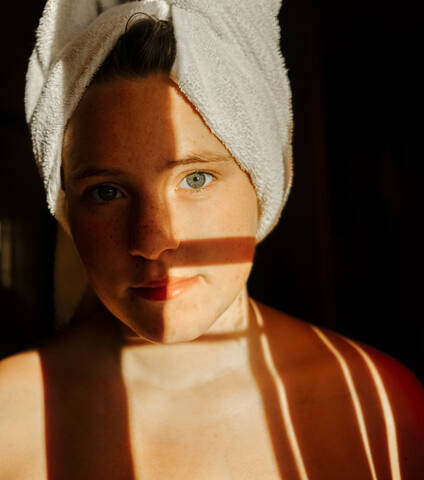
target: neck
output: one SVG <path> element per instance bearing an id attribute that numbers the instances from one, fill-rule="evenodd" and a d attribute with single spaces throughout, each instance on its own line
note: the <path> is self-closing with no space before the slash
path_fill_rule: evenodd
<path id="1" fill-rule="evenodd" d="M 190 388 L 212 382 L 223 376 L 249 366 L 248 343 L 249 326 L 254 319 L 254 314 L 249 302 L 247 287 L 244 286 L 234 301 L 228 308 L 203 335 L 192 341 L 172 344 L 164 344 L 148 342 L 134 334 L 134 332 L 110 314 L 101 304 L 97 303 L 95 315 L 93 312 L 93 295 L 86 296 L 86 304 L 77 317 L 82 328 L 88 328 L 86 321 L 89 316 L 97 326 L 92 330 L 99 345 L 99 328 L 107 324 L 112 328 L 105 329 L 110 333 L 103 344 L 108 345 L 114 344 L 114 350 L 119 349 L 122 372 L 127 382 L 148 384 L 153 387 L 172 390 Z M 91 312 L 90 316 L 82 313 L 89 305 Z"/>

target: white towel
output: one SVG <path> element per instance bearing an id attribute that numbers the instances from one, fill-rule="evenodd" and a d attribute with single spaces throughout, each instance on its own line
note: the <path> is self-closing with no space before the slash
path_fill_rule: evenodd
<path id="1" fill-rule="evenodd" d="M 256 190 L 260 208 L 256 237 L 259 242 L 273 229 L 280 217 L 291 187 L 293 174 L 291 141 L 292 125 L 291 94 L 283 57 L 279 48 L 280 30 L 277 18 L 282 0 L 145 0 L 128 2 L 116 0 L 47 0 L 36 34 L 36 44 L 28 65 L 25 99 L 26 118 L 31 130 L 34 154 L 44 181 L 49 209 L 65 229 L 69 231 L 64 212 L 64 195 L 60 181 L 61 150 L 64 128 L 96 71 L 125 29 L 128 19 L 138 11 L 172 21 L 177 45 L 176 59 L 170 76 L 198 111 L 211 130 L 229 150 L 244 171 L 249 173 Z"/>

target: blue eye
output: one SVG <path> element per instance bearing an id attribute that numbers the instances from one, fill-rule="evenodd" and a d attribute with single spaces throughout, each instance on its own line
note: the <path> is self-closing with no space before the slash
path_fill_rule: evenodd
<path id="1" fill-rule="evenodd" d="M 90 197 L 94 199 L 98 203 L 104 203 L 109 202 L 118 198 L 122 198 L 123 196 L 121 192 L 117 188 L 110 185 L 102 185 L 92 188 L 89 193 Z"/>
<path id="2" fill-rule="evenodd" d="M 181 183 L 182 186 L 185 183 L 186 186 L 183 186 L 183 188 L 194 189 L 201 189 L 208 185 L 212 181 L 213 175 L 205 172 L 193 172 L 185 177 Z M 210 177 L 209 181 L 206 183 L 207 179 L 206 176 Z"/>

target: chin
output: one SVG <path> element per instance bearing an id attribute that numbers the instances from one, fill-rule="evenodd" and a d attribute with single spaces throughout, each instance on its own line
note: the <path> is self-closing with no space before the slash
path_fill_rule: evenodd
<path id="1" fill-rule="evenodd" d="M 148 301 L 132 296 L 126 296 L 122 302 L 112 303 L 109 307 L 110 311 L 142 339 L 151 343 L 172 344 L 193 341 L 208 333 L 211 328 L 236 301 L 243 292 L 245 287 L 245 275 L 236 277 L 233 282 L 221 282 L 220 288 L 205 288 L 201 285 L 194 291 L 165 302 L 158 302 Z"/>
<path id="2" fill-rule="evenodd" d="M 177 332 L 171 335 L 165 335 L 160 339 L 156 340 L 155 343 L 167 344 L 167 345 L 190 342 L 191 341 L 195 340 L 200 337 L 203 333 L 197 334 L 191 334 L 188 332 Z"/>
<path id="3" fill-rule="evenodd" d="M 177 318 L 175 318 L 170 321 L 166 321 L 166 319 L 159 319 L 152 325 L 142 325 L 133 328 L 140 337 L 154 343 L 160 343 L 168 345 L 176 343 L 190 342 L 200 337 L 208 331 L 211 322 L 205 321 L 206 325 L 187 325 L 187 317 L 183 323 Z"/>
<path id="4" fill-rule="evenodd" d="M 200 314 L 185 315 L 178 313 L 170 314 L 166 315 L 164 311 L 158 315 L 150 316 L 145 316 L 142 322 L 138 319 L 132 319 L 125 322 L 139 337 L 152 343 L 169 344 L 173 344 L 193 341 L 206 333 L 215 320 L 215 315 L 210 318 L 205 318 Z"/>
<path id="5" fill-rule="evenodd" d="M 199 331 L 194 329 L 191 331 L 179 329 L 171 332 L 167 332 L 165 328 L 162 332 L 147 330 L 144 328 L 138 328 L 134 329 L 135 333 L 142 339 L 148 341 L 152 343 L 167 344 L 174 344 L 188 342 L 195 340 L 204 334 L 207 330 L 203 331 Z"/>

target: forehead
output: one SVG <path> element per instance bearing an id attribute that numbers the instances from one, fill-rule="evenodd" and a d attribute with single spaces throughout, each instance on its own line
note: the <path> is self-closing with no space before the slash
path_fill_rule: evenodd
<path id="1" fill-rule="evenodd" d="M 64 162 L 79 163 L 89 158 L 105 158 L 118 160 L 136 158 L 141 156 L 148 157 L 152 162 L 159 158 L 171 161 L 199 151 L 225 156 L 231 156 L 223 144 L 210 130 L 200 115 L 175 84 L 165 74 L 154 74 L 145 78 L 129 79 L 119 78 L 104 84 L 89 87 L 71 118 L 65 133 L 63 148 Z"/>

